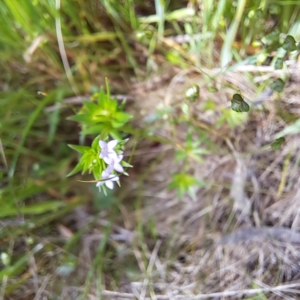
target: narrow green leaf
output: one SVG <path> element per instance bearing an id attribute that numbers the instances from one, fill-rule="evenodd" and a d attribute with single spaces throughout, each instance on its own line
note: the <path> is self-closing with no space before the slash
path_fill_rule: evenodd
<path id="1" fill-rule="evenodd" d="M 79 172 L 83 169 L 83 165 L 82 164 L 80 160 L 71 172 L 67 174 L 67 177 L 69 177 L 73 175 L 74 175 Z"/>
<path id="2" fill-rule="evenodd" d="M 21 150 L 30 131 L 34 123 L 44 108 L 49 102 L 53 100 L 53 96 L 54 94 L 52 93 L 44 98 L 39 104 L 32 114 L 31 114 L 26 123 L 26 125 L 22 132 L 21 137 L 20 144 L 19 142 L 18 147 L 14 154 L 9 172 L 9 176 L 12 178 L 14 174 L 17 163 Z"/>
<path id="3" fill-rule="evenodd" d="M 68 144 L 68 148 L 69 147 L 74 150 L 82 154 L 86 151 L 90 150 L 90 147 L 86 146 L 76 145 Z"/>
<path id="4" fill-rule="evenodd" d="M 187 18 L 191 17 L 195 15 L 195 11 L 194 9 L 189 7 L 190 8 L 183 8 L 175 10 L 169 13 L 166 13 L 165 16 L 165 20 L 171 21 L 174 20 L 183 20 Z M 139 20 L 142 23 L 152 23 L 159 22 L 160 20 L 159 16 L 156 14 L 154 15 L 152 15 L 144 17 L 140 17 Z"/>
<path id="5" fill-rule="evenodd" d="M 56 109 L 51 113 L 49 115 L 49 133 L 47 139 L 47 145 L 49 146 L 53 143 L 56 132 L 60 119 L 60 114 L 61 110 L 60 109 Z M 62 90 L 58 90 L 57 92 L 56 99 L 56 105 L 60 105 L 61 102 L 63 97 L 63 92 Z"/>
<path id="6" fill-rule="evenodd" d="M 69 120 L 74 121 L 85 124 L 89 125 L 94 123 L 90 115 L 81 113 L 74 115 L 67 118 Z"/>
<path id="7" fill-rule="evenodd" d="M 110 130 L 110 126 L 108 126 L 105 124 L 95 124 L 97 125 L 93 125 L 83 129 L 82 133 L 86 135 L 89 134 L 99 134 L 105 129 Z"/>
<path id="8" fill-rule="evenodd" d="M 132 168 L 133 166 L 127 162 L 126 161 L 122 161 L 121 165 L 122 163 L 122 167 L 123 166 L 126 168 Z"/>
<path id="9" fill-rule="evenodd" d="M 292 135 L 300 133 L 300 120 L 299 118 L 296 122 L 290 125 L 285 127 L 282 131 L 276 134 L 275 138 L 279 138 L 288 135 Z"/>
<path id="10" fill-rule="evenodd" d="M 16 216 L 15 215 L 19 212 L 23 214 L 42 214 L 50 211 L 54 211 L 60 208 L 65 206 L 65 203 L 62 201 L 50 201 L 48 202 L 43 202 L 38 204 L 20 207 L 16 208 L 17 207 L 7 207 L 3 208 L 0 212 L 0 217 Z"/>
<path id="11" fill-rule="evenodd" d="M 221 67 L 225 67 L 231 62 L 232 58 L 232 46 L 236 37 L 243 15 L 245 11 L 245 7 L 248 1 L 244 0 L 239 0 L 237 1 L 236 2 L 237 6 L 236 7 L 236 13 L 234 18 L 231 23 L 230 27 L 226 35 L 226 38 L 221 51 Z"/>
<path id="12" fill-rule="evenodd" d="M 118 112 L 114 114 L 114 118 L 111 120 L 111 124 L 113 128 L 119 128 L 125 125 L 127 122 L 132 116 L 126 113 L 120 112 Z"/>
<path id="13" fill-rule="evenodd" d="M 92 113 L 92 114 L 97 112 L 99 109 L 98 105 L 90 101 L 84 100 L 83 99 L 84 107 L 85 108 L 89 111 L 88 112 Z"/>
<path id="14" fill-rule="evenodd" d="M 117 36 L 115 32 L 97 32 L 99 33 L 91 34 L 87 34 L 79 36 L 64 36 L 64 39 L 67 41 L 78 41 L 86 43 L 92 43 L 104 41 L 109 41 L 113 40 L 117 38 Z"/>
<path id="15" fill-rule="evenodd" d="M 27 266 L 31 257 L 31 256 L 36 254 L 43 249 L 43 245 L 42 243 L 38 243 L 30 252 L 30 254 L 27 254 L 22 257 L 18 260 L 12 265 L 1 270 L 0 273 L 0 280 L 2 281 L 5 276 L 12 276 L 18 273 Z"/>

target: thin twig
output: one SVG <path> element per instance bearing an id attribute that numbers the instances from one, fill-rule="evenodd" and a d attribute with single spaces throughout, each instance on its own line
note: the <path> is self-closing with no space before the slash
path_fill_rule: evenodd
<path id="1" fill-rule="evenodd" d="M 48 283 L 51 278 L 51 275 L 48 274 L 44 279 L 38 291 L 37 292 L 35 297 L 34 300 L 38 300 L 41 299 L 42 294 L 44 291 Z"/>
<path id="2" fill-rule="evenodd" d="M 4 165 L 6 170 L 8 170 L 8 167 L 6 158 L 2 142 L 1 138 L 0 141 L 0 151 Z"/>
<path id="3" fill-rule="evenodd" d="M 294 68 L 276 70 L 273 66 L 264 66 L 246 65 L 242 65 L 234 67 L 230 70 L 228 70 L 228 72 L 243 72 L 241 73 L 248 72 L 267 73 L 271 73 L 279 75 L 281 74 L 292 73 L 298 73 L 299 69 L 297 68 L 298 64 L 294 61 L 293 60 L 289 61 L 285 61 L 286 66 L 291 66 Z M 205 69 L 206 68 L 202 69 L 205 73 L 212 74 L 212 75 L 221 73 L 226 71 L 229 68 L 221 69 L 223 68 Z"/>
<path id="4" fill-rule="evenodd" d="M 60 103 L 58 103 L 58 102 L 53 105 L 46 108 L 45 109 L 44 111 L 47 112 L 52 112 L 56 110 L 61 109 L 68 106 L 69 105 L 82 105 L 82 102 L 85 100 L 89 100 L 91 96 L 92 95 L 81 95 L 83 96 L 78 96 L 66 98 Z M 120 101 L 126 100 L 133 101 L 136 99 L 132 96 L 128 95 L 116 94 L 118 95 L 111 95 L 111 98 L 115 98 Z"/>
<path id="5" fill-rule="evenodd" d="M 142 291 L 140 295 L 140 299 L 145 299 L 146 291 L 146 289 L 149 283 L 149 277 L 152 272 L 153 267 L 155 263 L 157 257 L 158 251 L 161 245 L 162 241 L 160 240 L 159 239 L 156 243 L 153 251 L 150 258 L 149 263 L 147 270 L 146 278 L 144 280 L 142 287 Z"/>
<path id="6" fill-rule="evenodd" d="M 176 295 L 175 294 L 174 299 L 179 300 L 194 300 L 212 298 L 219 297 L 223 297 L 236 296 L 234 297 L 245 295 L 255 295 L 261 293 L 265 293 L 283 291 L 287 291 L 292 288 L 300 288 L 300 283 L 293 283 L 295 284 L 281 285 L 277 286 L 268 288 L 269 287 L 254 289 L 237 290 L 203 294 L 199 294 L 194 296 Z M 102 293 L 103 296 L 118 297 L 128 299 L 135 299 L 135 294 L 114 292 L 114 291 L 103 290 Z M 166 295 L 156 295 L 157 300 L 168 300 L 170 296 Z M 145 298 L 145 300 L 150 300 L 150 298 Z"/>

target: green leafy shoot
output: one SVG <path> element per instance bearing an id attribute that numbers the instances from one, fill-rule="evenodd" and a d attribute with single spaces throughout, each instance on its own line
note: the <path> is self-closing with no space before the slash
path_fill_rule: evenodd
<path id="1" fill-rule="evenodd" d="M 79 172 L 83 174 L 87 173 L 92 174 L 95 180 L 84 181 L 80 180 L 78 181 L 85 182 L 96 182 L 96 186 L 103 190 L 106 195 L 106 187 L 113 190 L 113 182 L 116 181 L 119 185 L 119 180 L 118 173 L 121 173 L 125 175 L 128 175 L 124 169 L 124 168 L 132 167 L 130 164 L 122 160 L 123 158 L 123 151 L 124 145 L 127 141 L 127 139 L 121 141 L 115 140 L 107 141 L 100 139 L 100 135 L 93 140 L 91 147 L 84 146 L 70 145 L 68 146 L 81 154 L 82 154 L 79 161 L 75 167 L 68 175 L 69 176 L 73 175 Z M 105 139 L 108 140 L 108 137 Z"/>
<path id="2" fill-rule="evenodd" d="M 79 162 L 78 163 L 75 167 L 67 176 L 71 176 L 76 174 L 76 173 L 80 172 L 83 174 L 87 173 L 85 172 L 92 173 L 94 170 L 94 176 L 95 178 L 99 177 L 99 172 L 96 171 L 96 169 L 100 169 L 102 172 L 102 168 L 97 166 L 100 164 L 99 155 L 99 148 L 97 149 L 90 147 L 73 145 L 69 145 L 69 147 L 77 151 L 82 154 L 82 157 L 81 157 Z"/>
<path id="3" fill-rule="evenodd" d="M 124 107 L 124 103 L 119 104 L 117 100 L 110 97 L 109 85 L 107 81 L 107 93 L 102 89 L 99 93 L 95 94 L 91 97 L 91 101 L 83 101 L 83 106 L 77 114 L 68 119 L 79 122 L 82 127 L 82 131 L 83 135 L 90 134 L 97 134 L 90 146 L 74 145 L 69 145 L 69 147 L 81 154 L 79 161 L 73 169 L 67 176 L 75 175 L 77 173 L 81 172 L 82 175 L 86 173 L 92 174 L 95 180 L 85 181 L 88 182 L 96 182 L 96 186 L 106 194 L 106 188 L 113 189 L 115 180 L 119 185 L 119 178 L 118 173 L 128 175 L 123 167 L 133 167 L 128 163 L 123 160 L 123 148 L 128 139 L 122 140 L 122 128 L 132 116 L 123 111 Z M 114 140 L 109 140 L 111 136 Z"/>
<path id="4" fill-rule="evenodd" d="M 69 121 L 70 120 L 76 121 L 82 124 L 83 128 L 82 130 L 83 134 L 97 134 L 102 131 L 106 133 L 106 135 L 110 134 L 115 137 L 119 137 L 118 131 L 126 124 L 131 117 L 131 115 L 123 112 L 123 106 L 121 103 L 119 106 L 117 99 L 111 99 L 109 94 L 105 94 L 103 88 L 99 93 L 92 96 L 92 101 L 84 101 L 82 109 L 74 116 L 69 117 Z"/>

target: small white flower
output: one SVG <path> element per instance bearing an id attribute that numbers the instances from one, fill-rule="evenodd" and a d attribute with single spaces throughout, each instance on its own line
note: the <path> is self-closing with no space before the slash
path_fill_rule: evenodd
<path id="1" fill-rule="evenodd" d="M 118 143 L 118 140 L 114 140 L 110 141 L 107 143 L 105 141 L 99 140 L 99 145 L 101 149 L 99 157 L 103 159 L 107 164 L 109 164 L 113 161 L 117 159 L 117 154 L 114 149 Z"/>
<path id="2" fill-rule="evenodd" d="M 112 159 L 107 168 L 108 169 L 106 169 L 109 174 L 114 170 L 120 173 L 123 173 L 124 171 L 124 170 L 121 164 L 119 163 L 122 161 L 123 157 L 123 155 L 119 155 L 114 159 Z"/>
<path id="3" fill-rule="evenodd" d="M 104 183 L 106 186 L 106 187 L 112 190 L 114 186 L 114 181 L 118 181 L 119 179 L 119 177 L 114 175 L 107 172 L 107 170 L 104 170 L 102 173 L 102 181 L 97 182 L 96 185 L 98 187 L 102 186 Z"/>

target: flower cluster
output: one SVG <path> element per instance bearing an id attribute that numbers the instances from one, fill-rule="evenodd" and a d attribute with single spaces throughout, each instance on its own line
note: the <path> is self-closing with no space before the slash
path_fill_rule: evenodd
<path id="1" fill-rule="evenodd" d="M 116 152 L 115 149 L 118 143 L 118 140 L 114 140 L 110 141 L 107 144 L 105 141 L 101 140 L 99 142 L 100 150 L 101 148 L 99 158 L 103 159 L 103 161 L 107 164 L 107 168 L 102 172 L 102 180 L 98 182 L 97 182 L 96 186 L 99 187 L 105 184 L 107 188 L 112 189 L 114 185 L 114 181 L 118 181 L 119 177 L 115 174 L 114 175 L 113 171 L 116 171 L 123 174 L 124 170 L 121 164 L 122 158 L 123 160 L 123 155 Z"/>

